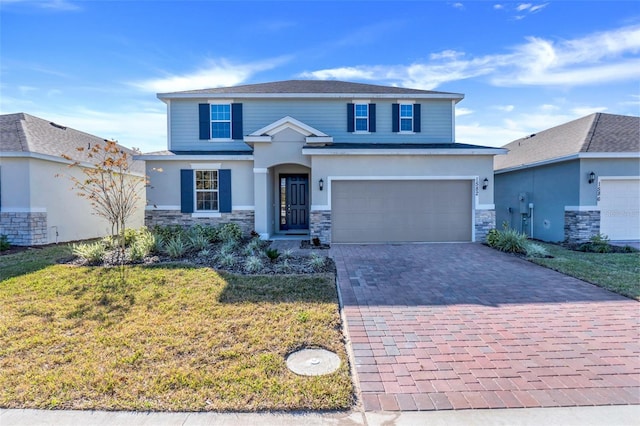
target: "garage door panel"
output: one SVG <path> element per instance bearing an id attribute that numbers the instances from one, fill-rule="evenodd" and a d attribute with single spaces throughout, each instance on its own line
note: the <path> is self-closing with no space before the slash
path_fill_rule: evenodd
<path id="1" fill-rule="evenodd" d="M 472 181 L 447 181 L 338 181 L 332 183 L 332 242 L 416 242 L 471 241 Z"/>
<path id="2" fill-rule="evenodd" d="M 601 233 L 605 234 L 612 240 L 640 240 L 640 179 L 607 179 L 600 182 L 600 200 L 598 204 L 600 209 L 601 219 Z"/>

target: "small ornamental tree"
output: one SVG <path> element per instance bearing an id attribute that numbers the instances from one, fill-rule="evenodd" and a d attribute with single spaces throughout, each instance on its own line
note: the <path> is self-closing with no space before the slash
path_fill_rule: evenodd
<path id="1" fill-rule="evenodd" d="M 80 169 L 84 176 L 80 178 L 74 176 L 70 177 L 78 196 L 85 198 L 89 201 L 96 215 L 104 218 L 110 223 L 112 235 L 118 235 L 121 248 L 120 261 L 124 262 L 125 239 L 124 233 L 127 222 L 136 210 L 141 190 L 146 181 L 143 177 L 133 175 L 131 169 L 131 156 L 113 141 L 105 140 L 105 144 L 95 144 L 86 150 L 88 158 L 93 162 L 92 167 L 82 166 L 79 161 L 73 159 L 67 155 L 63 155 L 64 158 L 74 162 L 68 166 Z M 84 152 L 85 148 L 80 147 L 77 151 Z"/>

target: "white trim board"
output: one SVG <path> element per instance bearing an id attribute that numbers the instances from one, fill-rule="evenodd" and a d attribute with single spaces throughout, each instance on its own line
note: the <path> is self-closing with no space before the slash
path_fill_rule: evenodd
<path id="1" fill-rule="evenodd" d="M 320 155 L 343 156 L 366 155 L 378 155 L 382 156 L 395 155 L 401 156 L 424 155 L 452 155 L 456 156 L 483 155 L 491 155 L 506 154 L 507 150 L 502 148 L 484 149 L 465 148 L 457 149 L 423 149 L 425 148 L 405 149 L 334 149 L 328 148 L 318 149 L 302 148 L 302 155 Z"/>

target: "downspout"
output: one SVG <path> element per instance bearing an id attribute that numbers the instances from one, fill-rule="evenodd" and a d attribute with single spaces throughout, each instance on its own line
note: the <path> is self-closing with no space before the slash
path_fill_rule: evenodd
<path id="1" fill-rule="evenodd" d="M 533 212 L 534 208 L 534 204 L 533 203 L 529 203 L 529 207 L 530 211 L 529 216 L 530 214 L 530 238 L 533 239 L 534 237 L 534 232 L 533 234 L 534 226 L 534 216 Z"/>

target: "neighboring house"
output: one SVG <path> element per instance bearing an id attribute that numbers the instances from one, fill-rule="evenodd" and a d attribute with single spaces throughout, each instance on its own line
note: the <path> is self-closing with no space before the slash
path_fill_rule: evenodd
<path id="1" fill-rule="evenodd" d="M 6 234 L 13 245 L 38 245 L 100 237 L 112 233 L 107 221 L 93 214 L 93 210 L 88 200 L 78 196 L 69 177 L 74 176 L 80 178 L 84 176 L 79 169 L 67 167 L 73 162 L 61 157 L 67 155 L 85 167 L 90 167 L 95 161 L 87 156 L 88 149 L 97 144 L 104 144 L 104 139 L 23 113 L 0 115 L 0 234 Z M 142 193 L 138 211 L 127 225 L 133 228 L 142 226 L 144 217 L 144 196 Z M 140 177 L 144 175 L 144 165 L 137 161 L 132 164 L 132 172 L 137 172 Z M 122 148 L 132 156 L 134 151 Z"/>
<path id="2" fill-rule="evenodd" d="M 554 242 L 564 241 L 575 242 L 585 241 L 599 233 L 606 234 L 612 241 L 640 241 L 640 117 L 595 113 L 512 142 L 504 146 L 510 151 L 507 155 L 495 158 L 495 174 L 496 219 L 499 226 L 504 222 L 536 239 Z"/>
<path id="3" fill-rule="evenodd" d="M 501 149 L 455 143 L 455 106 L 464 96 L 459 94 L 335 81 L 292 80 L 277 82 L 159 94 L 159 99 L 166 103 L 168 115 L 168 150 L 139 156 L 146 161 L 148 179 L 146 225 L 236 222 L 247 232 L 256 231 L 263 239 L 292 234 L 328 242 L 479 241 L 495 223 L 493 197 L 493 155 L 507 152 Z"/>

